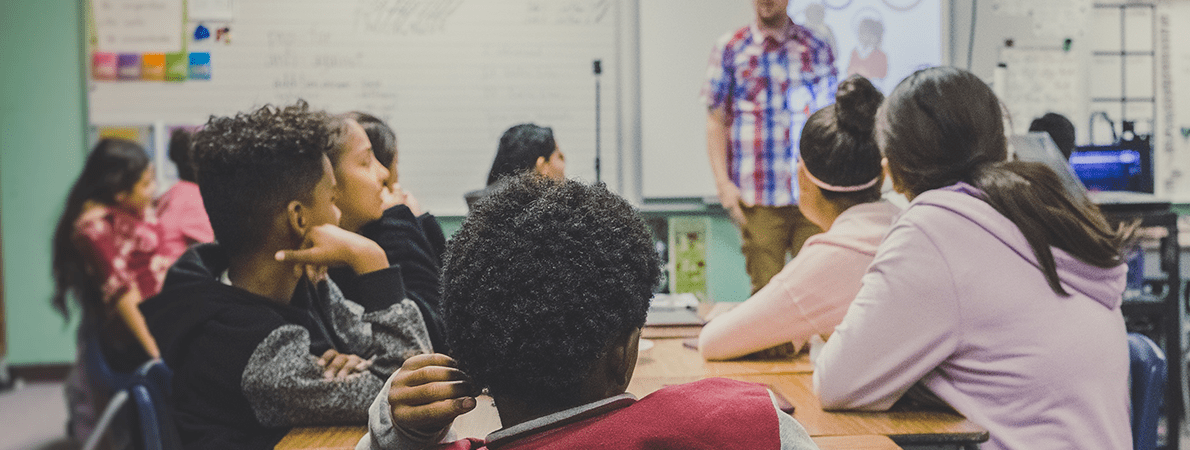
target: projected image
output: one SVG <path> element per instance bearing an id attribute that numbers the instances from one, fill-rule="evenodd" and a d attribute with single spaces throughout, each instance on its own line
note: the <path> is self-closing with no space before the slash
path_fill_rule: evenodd
<path id="1" fill-rule="evenodd" d="M 858 74 L 867 78 L 875 83 L 882 82 L 888 73 L 888 57 L 881 48 L 884 32 L 884 25 L 879 13 L 873 8 L 865 8 L 854 16 L 852 20 L 858 22 L 854 28 L 858 44 L 850 53 L 846 72 L 848 76 Z"/>
<path id="2" fill-rule="evenodd" d="M 791 0 L 788 12 L 795 22 L 809 28 L 822 39 L 830 43 L 835 56 L 836 67 L 841 77 L 858 73 L 868 78 L 885 93 L 890 92 L 900 80 L 916 70 L 941 64 L 941 8 L 939 0 Z"/>

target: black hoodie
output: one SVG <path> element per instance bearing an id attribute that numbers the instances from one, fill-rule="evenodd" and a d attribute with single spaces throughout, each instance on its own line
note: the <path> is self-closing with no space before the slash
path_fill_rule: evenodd
<path id="1" fill-rule="evenodd" d="M 290 304 L 283 305 L 219 281 L 229 264 L 226 254 L 216 243 L 193 247 L 170 269 L 161 293 L 145 301 L 140 307 L 169 367 L 174 371 L 172 402 L 181 439 L 187 448 L 267 449 L 273 447 L 292 426 L 365 423 L 368 406 L 388 376 L 410 355 L 430 351 L 429 339 L 417 305 L 405 298 L 399 268 L 390 268 L 360 276 L 357 302 L 346 300 L 331 281 L 313 283 L 306 279 L 300 280 Z M 316 357 L 331 348 L 374 360 L 370 370 L 339 381 L 325 381 Z"/>
<path id="2" fill-rule="evenodd" d="M 441 258 L 445 245 L 445 236 L 435 217 L 428 213 L 416 217 L 406 205 L 396 205 L 384 211 L 380 219 L 368 223 L 360 228 L 359 234 L 376 242 L 385 252 L 390 265 L 400 267 L 407 297 L 417 305 L 425 321 L 434 352 L 449 354 L 445 339 L 445 326 L 442 318 L 440 302 L 440 275 Z M 361 295 L 357 291 L 359 276 L 348 266 L 329 269 L 328 274 L 349 300 Z"/>

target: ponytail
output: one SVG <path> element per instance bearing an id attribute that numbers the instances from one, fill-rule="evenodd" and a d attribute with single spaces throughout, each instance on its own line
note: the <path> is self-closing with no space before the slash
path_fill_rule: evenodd
<path id="1" fill-rule="evenodd" d="M 1136 225 L 1123 225 L 1113 230 L 1095 205 L 1083 196 L 1075 197 L 1066 191 L 1057 175 L 1048 167 L 1041 163 L 1015 161 L 989 164 L 977 168 L 969 182 L 983 192 L 983 200 L 1016 225 L 1030 245 L 1051 289 L 1061 295 L 1069 295 L 1060 284 L 1051 247 L 1059 248 L 1082 261 L 1097 267 L 1106 268 L 1117 266 L 1123 262 L 1122 249 L 1132 241 Z"/>
<path id="2" fill-rule="evenodd" d="M 1016 225 L 1030 244 L 1051 289 L 1061 295 L 1069 295 L 1061 286 L 1051 248 L 1055 247 L 1088 264 L 1103 268 L 1115 267 L 1123 261 L 1122 249 L 1131 244 L 1137 226 L 1133 224 L 1112 229 L 1097 208 L 1084 196 L 1074 196 L 1066 191 L 1057 175 L 1044 164 L 1029 162 L 1007 162 L 1007 147 L 999 100 L 984 82 L 969 72 L 949 67 L 935 67 L 917 71 L 901 82 L 881 107 L 877 120 L 877 141 L 887 160 L 894 183 L 912 198 L 926 191 L 965 181 L 983 192 L 983 200 Z"/>

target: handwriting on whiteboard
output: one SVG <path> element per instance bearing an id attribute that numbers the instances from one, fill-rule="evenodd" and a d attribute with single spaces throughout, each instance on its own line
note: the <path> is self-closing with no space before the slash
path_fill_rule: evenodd
<path id="1" fill-rule="evenodd" d="M 410 34 L 419 35 L 438 33 L 443 32 L 447 21 L 459 6 L 463 0 L 362 0 L 358 3 L 355 15 L 356 30 L 384 34 L 406 35 Z"/>
<path id="2" fill-rule="evenodd" d="M 92 0 L 92 8 L 95 18 L 98 50 L 116 52 L 143 53 L 175 52 L 182 49 L 182 1 L 175 0 Z"/>

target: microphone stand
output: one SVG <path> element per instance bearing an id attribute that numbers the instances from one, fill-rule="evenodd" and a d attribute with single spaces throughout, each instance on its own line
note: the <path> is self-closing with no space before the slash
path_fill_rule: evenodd
<path id="1" fill-rule="evenodd" d="M 593 72 L 595 76 L 595 168 L 596 182 L 601 182 L 601 150 L 600 148 L 601 134 L 600 130 L 601 126 L 600 111 L 601 113 L 600 98 L 600 76 L 602 72 L 601 60 L 596 58 L 593 62 Z"/>

